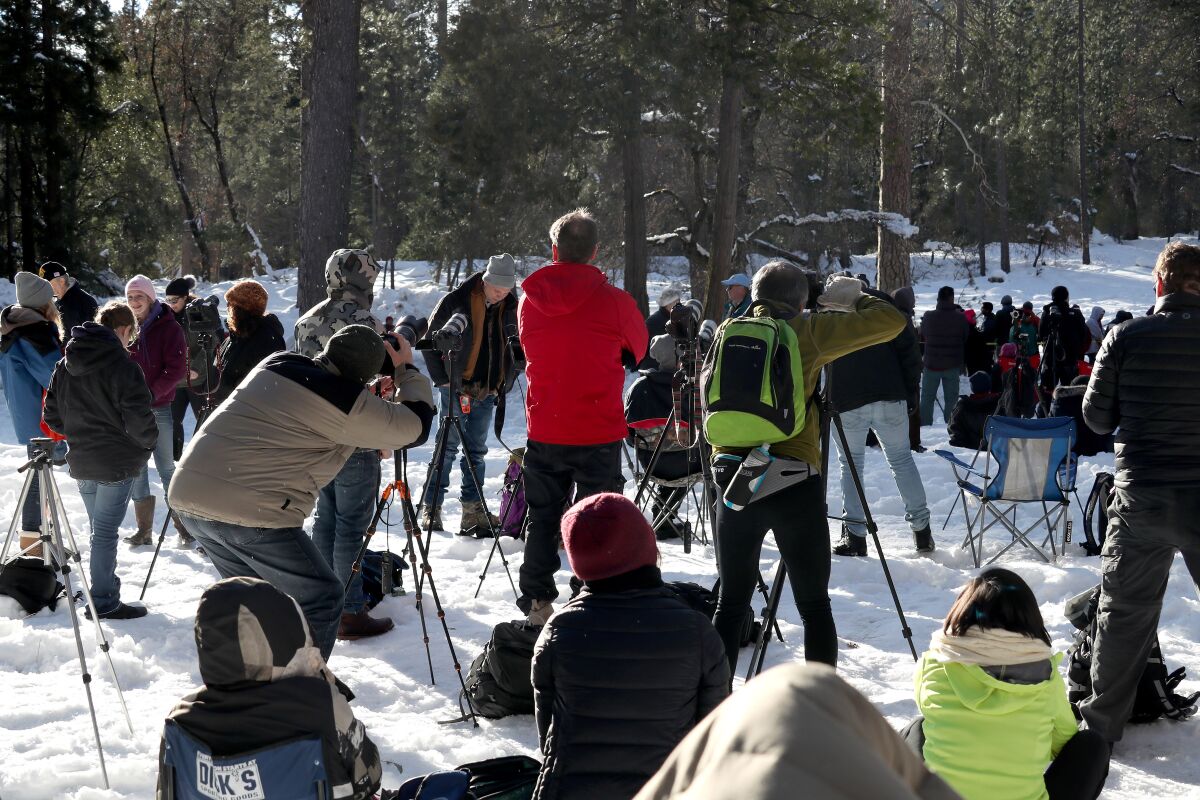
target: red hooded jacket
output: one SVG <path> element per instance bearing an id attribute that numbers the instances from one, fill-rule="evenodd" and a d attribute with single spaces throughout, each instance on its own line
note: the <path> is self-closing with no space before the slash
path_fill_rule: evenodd
<path id="1" fill-rule="evenodd" d="M 640 311 L 631 295 L 609 284 L 604 272 L 588 264 L 553 262 L 536 271 L 521 283 L 523 294 L 518 307 L 519 336 L 527 361 L 528 392 L 526 396 L 527 438 L 541 443 L 582 446 L 621 441 L 627 434 L 622 397 L 625 375 L 621 354 L 628 353 L 633 365 L 643 360 L 648 348 L 648 333 Z"/>

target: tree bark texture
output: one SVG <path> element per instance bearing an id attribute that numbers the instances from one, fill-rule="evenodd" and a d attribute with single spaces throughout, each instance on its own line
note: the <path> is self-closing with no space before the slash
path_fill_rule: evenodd
<path id="1" fill-rule="evenodd" d="M 359 0 L 307 0 L 302 7 L 303 22 L 310 36 L 310 49 L 303 69 L 301 135 L 300 272 L 297 303 L 303 312 L 325 297 L 324 264 L 332 251 L 349 246 L 350 194 L 358 89 L 358 54 L 361 14 Z"/>
<path id="2" fill-rule="evenodd" d="M 644 315 L 649 313 L 649 302 L 647 294 L 647 228 L 644 171 L 642 157 L 641 105 L 641 81 L 634 64 L 627 60 L 620 71 L 623 92 L 620 137 L 622 154 L 624 205 L 624 288 L 635 300 Z M 622 35 L 626 41 L 627 53 L 637 53 L 638 0 L 623 0 Z"/>
<path id="3" fill-rule="evenodd" d="M 719 115 L 717 179 L 713 215 L 713 235 L 707 291 L 704 298 L 706 318 L 719 319 L 723 309 L 722 281 L 729 277 L 736 235 L 738 179 L 741 130 L 741 112 L 744 92 L 741 78 L 728 67 L 723 78 Z"/>
<path id="4" fill-rule="evenodd" d="M 1084 49 L 1085 45 L 1085 13 L 1084 0 L 1078 0 L 1077 5 L 1078 12 L 1077 47 L 1077 75 L 1078 79 L 1077 96 L 1079 132 L 1079 190 L 1080 212 L 1080 232 L 1083 264 L 1090 264 L 1090 219 L 1087 186 L 1087 162 L 1086 133 Z"/>
<path id="5" fill-rule="evenodd" d="M 907 218 L 910 214 L 912 165 L 911 152 L 912 111 L 911 98 L 911 60 L 912 0 L 885 0 L 889 31 L 884 41 L 882 64 L 882 96 L 883 116 L 880 139 L 881 162 L 879 188 L 879 211 L 898 213 Z M 908 240 L 880 225 L 878 229 L 877 282 L 881 290 L 890 293 L 911 283 Z"/>

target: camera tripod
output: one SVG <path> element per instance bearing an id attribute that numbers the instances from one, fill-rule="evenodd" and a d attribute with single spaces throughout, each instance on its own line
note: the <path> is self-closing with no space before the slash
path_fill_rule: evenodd
<path id="1" fill-rule="evenodd" d="M 487 527 L 487 533 L 492 539 L 492 548 L 480 577 L 476 595 L 477 598 L 494 554 L 498 553 L 515 597 L 519 596 L 506 555 L 500 543 L 500 531 L 493 521 L 484 498 L 483 487 L 470 458 L 466 453 L 466 438 L 462 423 L 460 402 L 462 379 L 455 361 L 456 350 L 448 347 L 444 352 L 449 380 L 447 391 L 448 401 L 442 413 L 430 463 L 422 490 L 422 510 L 430 505 L 429 498 L 439 493 L 442 474 L 447 468 L 445 461 L 447 454 L 449 433 L 453 430 L 457 432 L 459 443 L 463 448 L 471 484 L 484 510 L 484 517 Z"/>
<path id="2" fill-rule="evenodd" d="M 109 782 L 91 687 L 92 676 L 88 669 L 82 639 L 80 624 L 74 609 L 76 594 L 72 586 L 71 573 L 78 570 L 81 589 L 95 627 L 96 640 L 105 657 L 130 734 L 135 733 L 111 655 L 109 642 L 105 636 L 80 559 L 78 546 L 67 520 L 65 507 L 53 474 L 52 453 L 54 442 L 47 438 L 36 438 L 31 441 L 38 449 L 29 461 L 19 468 L 17 472 L 28 472 L 21 491 L 18 496 L 13 518 L 0 553 L 0 565 L 9 563 L 9 552 L 14 538 L 19 530 L 22 508 L 35 480 L 39 481 L 41 519 L 38 542 L 19 551 L 13 558 L 20 557 L 40 545 L 43 563 L 59 571 L 64 590 L 81 670 L 81 678 L 87 699 L 104 785 L 108 790 Z"/>
<path id="3" fill-rule="evenodd" d="M 864 512 L 865 526 L 872 539 L 900 621 L 901 631 L 915 662 L 918 657 L 912 638 L 912 632 L 908 624 L 878 536 L 878 527 L 872 515 L 858 469 L 853 460 L 847 454 L 847 460 L 854 486 Z M 821 471 L 822 497 L 826 496 L 827 490 L 831 428 L 836 430 L 839 442 L 845 454 L 850 452 L 840 414 L 833 404 L 831 392 L 832 379 L 830 370 L 827 365 L 823 371 L 823 388 L 817 392 L 820 410 L 822 467 Z M 747 680 L 757 676 L 762 670 L 771 633 L 771 628 L 776 622 L 778 608 L 787 574 L 786 564 L 781 560 L 778 565 L 763 614 L 761 632 L 754 648 L 746 675 Z M 829 516 L 829 519 L 843 521 L 841 517 Z"/>
<path id="4" fill-rule="evenodd" d="M 200 346 L 205 354 L 205 370 L 204 381 L 201 385 L 206 387 L 207 391 L 198 393 L 203 399 L 202 406 L 197 416 L 196 429 L 200 427 L 212 411 L 212 400 L 217 388 L 211 385 L 211 375 L 207 353 L 213 339 L 212 333 L 204 331 L 196 333 Z M 166 530 L 173 516 L 168 499 L 164 496 L 164 504 L 168 509 L 158 536 L 150 564 L 138 599 L 143 600 L 158 557 L 165 539 Z M 191 367 L 189 361 L 187 388 L 190 393 L 192 387 L 191 378 Z"/>

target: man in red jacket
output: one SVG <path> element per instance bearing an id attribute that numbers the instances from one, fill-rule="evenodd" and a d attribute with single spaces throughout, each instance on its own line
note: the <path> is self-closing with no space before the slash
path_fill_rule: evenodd
<path id="1" fill-rule="evenodd" d="M 597 222 L 584 208 L 558 218 L 550 229 L 553 262 L 532 273 L 522 284 L 523 294 L 518 307 L 519 336 L 527 361 L 526 417 L 528 442 L 524 460 L 525 493 L 529 517 L 518 604 L 533 623 L 542 625 L 553 611 L 552 601 L 559 595 L 553 578 L 560 565 L 557 542 L 561 518 L 575 484 L 575 500 L 602 492 L 620 492 L 624 479 L 621 472 L 621 446 L 627 432 L 622 400 L 626 367 L 632 369 L 646 354 L 649 336 L 641 313 L 631 295 L 609 284 L 604 273 L 591 264 L 598 252 Z"/>

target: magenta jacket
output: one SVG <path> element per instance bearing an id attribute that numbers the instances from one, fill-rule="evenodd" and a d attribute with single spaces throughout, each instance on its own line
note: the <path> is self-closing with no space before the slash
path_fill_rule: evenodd
<path id="1" fill-rule="evenodd" d="M 140 326 L 138 336 L 131 348 L 131 357 L 141 367 L 152 396 L 152 407 L 157 408 L 169 405 L 174 398 L 177 385 L 185 377 L 187 370 L 186 341 L 184 333 L 170 308 L 156 301 L 147 318 Z"/>

